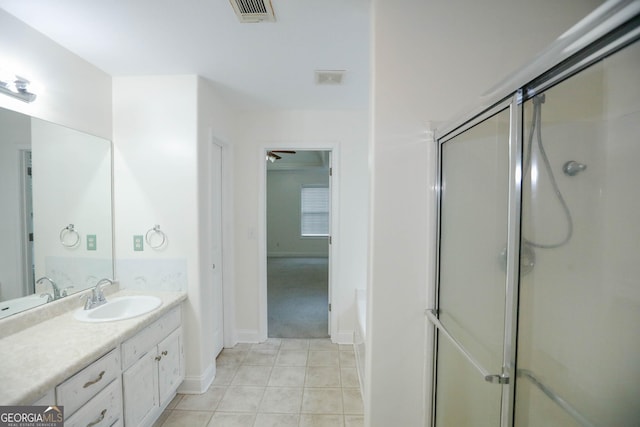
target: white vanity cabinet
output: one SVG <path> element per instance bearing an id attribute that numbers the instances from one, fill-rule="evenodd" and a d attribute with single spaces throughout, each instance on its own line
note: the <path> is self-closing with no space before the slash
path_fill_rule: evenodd
<path id="1" fill-rule="evenodd" d="M 120 354 L 119 349 L 115 349 L 80 371 L 57 386 L 55 391 L 57 405 L 64 406 L 66 427 L 78 426 L 107 427 L 112 425 L 122 417 L 122 390 L 120 377 L 121 371 Z"/>
<path id="2" fill-rule="evenodd" d="M 55 405 L 56 400 L 55 399 L 55 390 L 51 389 L 39 399 L 32 403 L 33 406 L 48 406 Z"/>
<path id="3" fill-rule="evenodd" d="M 176 393 L 177 388 L 184 378 L 184 370 L 180 306 L 171 311 L 127 341 L 122 344 L 123 375 L 122 373 L 124 401 L 124 423 L 126 427 L 143 426 L 151 426 Z"/>

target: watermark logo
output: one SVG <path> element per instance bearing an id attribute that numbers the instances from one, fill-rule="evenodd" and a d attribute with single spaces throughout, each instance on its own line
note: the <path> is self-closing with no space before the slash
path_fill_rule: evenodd
<path id="1" fill-rule="evenodd" d="M 64 406 L 0 406 L 0 427 L 63 427 L 64 423 Z"/>

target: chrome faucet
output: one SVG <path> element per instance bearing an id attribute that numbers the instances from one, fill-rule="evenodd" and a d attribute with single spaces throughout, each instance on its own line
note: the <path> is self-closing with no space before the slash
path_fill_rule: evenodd
<path id="1" fill-rule="evenodd" d="M 45 280 L 49 282 L 52 288 L 53 292 L 52 300 L 60 299 L 63 295 L 61 294 L 60 289 L 54 281 L 50 278 L 46 276 L 43 276 L 36 281 L 37 284 L 42 284 Z M 48 302 L 51 301 L 51 299 L 48 299 Z"/>
<path id="2" fill-rule="evenodd" d="M 93 289 L 90 296 L 87 296 L 86 302 L 84 308 L 86 311 L 104 304 L 107 302 L 106 298 L 101 287 L 102 284 L 113 284 L 112 280 L 105 278 L 99 280 Z"/>

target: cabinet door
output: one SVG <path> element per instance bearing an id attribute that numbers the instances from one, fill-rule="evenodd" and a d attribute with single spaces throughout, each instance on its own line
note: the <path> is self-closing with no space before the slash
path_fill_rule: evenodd
<path id="1" fill-rule="evenodd" d="M 158 386 L 160 401 L 163 405 L 168 399 L 170 399 L 182 380 L 183 379 L 182 358 L 181 329 L 178 328 L 158 345 L 158 356 L 160 357 L 158 369 L 159 375 Z"/>
<path id="2" fill-rule="evenodd" d="M 158 383 L 156 354 L 155 349 L 146 354 L 130 368 L 123 373 L 124 393 L 124 412 L 125 424 L 129 427 L 144 425 L 150 425 L 150 418 L 156 415 L 156 409 L 159 408 L 158 393 Z"/>

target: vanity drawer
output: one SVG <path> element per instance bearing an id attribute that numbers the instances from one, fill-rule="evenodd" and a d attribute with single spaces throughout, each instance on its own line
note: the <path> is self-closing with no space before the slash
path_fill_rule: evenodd
<path id="1" fill-rule="evenodd" d="M 56 400 L 55 397 L 55 390 L 51 389 L 44 395 L 32 404 L 32 405 L 37 406 L 48 406 L 55 405 Z"/>
<path id="2" fill-rule="evenodd" d="M 64 427 L 108 427 L 118 423 L 122 416 L 122 390 L 120 378 L 111 382 L 107 387 L 88 402 L 74 414 L 66 419 L 64 423 Z M 68 409 L 65 407 L 65 415 Z"/>
<path id="3" fill-rule="evenodd" d="M 177 306 L 155 322 L 130 339 L 121 344 L 122 352 L 122 367 L 124 371 L 152 348 L 172 331 L 180 326 L 181 322 L 181 314 L 180 307 Z"/>
<path id="4" fill-rule="evenodd" d="M 67 416 L 72 414 L 99 392 L 108 384 L 119 376 L 121 372 L 119 351 L 115 349 L 85 368 L 56 387 L 57 404 L 64 406 L 65 413 Z"/>

